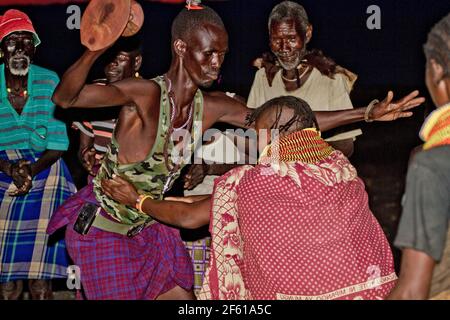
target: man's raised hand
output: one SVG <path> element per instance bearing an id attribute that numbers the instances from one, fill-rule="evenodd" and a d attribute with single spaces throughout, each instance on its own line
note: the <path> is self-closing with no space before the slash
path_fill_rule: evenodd
<path id="1" fill-rule="evenodd" d="M 392 121 L 401 118 L 409 117 L 413 114 L 410 110 L 422 104 L 426 99 L 422 97 L 418 97 L 420 91 L 416 90 L 406 96 L 394 102 L 392 101 L 395 94 L 391 91 L 389 91 L 385 99 L 374 106 L 369 115 L 369 119 L 376 121 Z"/>

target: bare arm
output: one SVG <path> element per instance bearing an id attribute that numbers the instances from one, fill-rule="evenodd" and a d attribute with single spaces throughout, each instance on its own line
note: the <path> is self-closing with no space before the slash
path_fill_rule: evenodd
<path id="1" fill-rule="evenodd" d="M 205 101 L 208 106 L 207 113 L 208 111 L 207 120 L 211 125 L 217 122 L 223 122 L 231 124 L 243 128 L 247 128 L 246 121 L 247 115 L 251 113 L 254 110 L 249 108 L 243 103 L 237 99 L 232 98 L 228 96 L 224 93 L 216 92 L 212 92 L 214 93 L 205 94 Z"/>
<path id="2" fill-rule="evenodd" d="M 95 174 L 92 170 L 96 162 L 96 155 L 97 153 L 93 145 L 94 143 L 94 138 L 87 135 L 80 130 L 80 143 L 78 153 L 78 158 L 80 162 L 85 169 L 91 176 L 95 176 Z"/>
<path id="3" fill-rule="evenodd" d="M 191 198 L 192 201 L 183 202 L 177 201 L 160 201 L 148 199 L 144 201 L 142 208 L 143 212 L 164 223 L 183 228 L 190 229 L 196 229 L 209 223 L 210 201 L 210 197 L 203 197 L 198 201 L 194 201 L 200 198 Z M 125 204 L 133 208 L 139 195 L 134 186 L 127 181 L 119 177 L 111 179 L 105 179 L 101 182 L 104 193 L 109 197 L 120 203 Z"/>
<path id="4" fill-rule="evenodd" d="M 413 114 L 409 110 L 422 104 L 426 99 L 419 97 L 419 91 L 413 91 L 408 95 L 393 103 L 394 92 L 390 91 L 385 99 L 374 106 L 369 115 L 369 119 L 376 121 L 391 121 L 405 117 L 409 117 Z M 224 96 L 215 95 L 209 97 L 212 108 L 216 113 L 216 121 L 226 122 L 244 128 L 246 127 L 246 118 L 247 114 L 252 112 L 252 109 L 247 108 L 244 104 L 234 99 Z M 316 112 L 315 113 L 321 131 L 326 131 L 340 126 L 363 121 L 367 107 L 338 111 Z"/>
<path id="5" fill-rule="evenodd" d="M 64 74 L 53 95 L 52 100 L 55 104 L 65 108 L 75 107 L 90 108 L 123 105 L 134 101 L 116 86 L 110 85 L 103 86 L 95 85 L 87 85 L 86 80 L 90 70 L 96 60 L 106 49 L 94 52 L 87 50 L 83 54 Z"/>
<path id="6" fill-rule="evenodd" d="M 435 261 L 429 256 L 426 253 L 412 249 L 404 249 L 403 251 L 400 276 L 396 286 L 390 294 L 387 299 L 392 300 L 421 300 L 428 299 L 431 282 Z"/>
<path id="7" fill-rule="evenodd" d="M 385 99 L 374 106 L 369 115 L 369 119 L 376 121 L 393 121 L 401 118 L 413 116 L 409 110 L 422 104 L 425 100 L 423 97 L 418 97 L 419 93 L 418 91 L 413 91 L 408 95 L 394 102 L 392 101 L 394 96 L 393 92 L 389 91 Z M 340 126 L 358 122 L 364 120 L 364 117 L 367 107 L 353 109 L 340 111 L 320 112 L 315 112 L 316 117 L 321 131 L 326 131 Z"/>

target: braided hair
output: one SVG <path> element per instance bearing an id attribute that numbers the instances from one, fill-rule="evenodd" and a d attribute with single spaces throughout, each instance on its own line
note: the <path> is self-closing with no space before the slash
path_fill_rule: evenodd
<path id="1" fill-rule="evenodd" d="M 274 116 L 274 121 L 269 129 L 278 129 L 280 133 L 284 133 L 286 134 L 308 128 L 314 127 L 319 130 L 319 126 L 315 116 L 312 110 L 307 102 L 299 98 L 292 96 L 282 96 L 280 97 L 274 98 L 268 101 L 248 115 L 247 120 L 247 125 L 250 126 L 263 115 L 269 112 L 273 112 Z M 281 119 L 282 115 L 286 108 L 294 111 L 293 117 L 285 121 Z"/>
<path id="2" fill-rule="evenodd" d="M 445 76 L 448 77 L 450 76 L 450 13 L 441 20 L 433 27 L 428 35 L 428 40 L 424 46 L 424 50 L 426 57 L 427 61 L 434 59 L 437 63 L 443 67 Z"/>

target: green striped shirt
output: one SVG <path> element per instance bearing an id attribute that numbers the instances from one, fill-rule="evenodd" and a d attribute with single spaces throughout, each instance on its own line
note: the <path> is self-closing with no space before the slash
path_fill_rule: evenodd
<path id="1" fill-rule="evenodd" d="M 68 149 L 69 143 L 65 124 L 54 118 L 54 114 L 55 106 L 51 100 L 53 92 L 59 81 L 58 75 L 54 72 L 34 65 L 30 65 L 28 77 L 28 99 L 20 116 L 10 103 L 7 97 L 7 92 L 4 71 L 6 67 L 2 64 L 0 67 L 0 85 L 1 89 L 0 108 L 0 150 L 23 149 L 31 149 L 37 151 L 44 151 L 47 149 L 65 151 Z"/>

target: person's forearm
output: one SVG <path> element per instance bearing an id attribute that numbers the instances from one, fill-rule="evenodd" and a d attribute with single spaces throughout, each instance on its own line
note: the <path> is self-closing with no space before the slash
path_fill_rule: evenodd
<path id="1" fill-rule="evenodd" d="M 403 249 L 400 275 L 396 286 L 389 295 L 387 299 L 392 300 L 424 300 L 428 298 L 435 261 L 429 256 L 426 253 L 418 251 L 414 249 Z"/>
<path id="2" fill-rule="evenodd" d="M 340 126 L 349 124 L 357 122 L 364 120 L 364 116 L 366 107 L 361 108 L 338 111 L 325 111 L 314 112 L 317 119 L 320 129 L 322 132 L 333 129 Z"/>
<path id="3" fill-rule="evenodd" d="M 90 148 L 93 146 L 94 138 L 88 136 L 82 132 L 80 132 L 80 138 L 79 143 L 80 143 L 78 151 L 78 158 L 81 163 L 83 163 L 83 152 L 89 148 Z"/>
<path id="4" fill-rule="evenodd" d="M 63 155 L 63 151 L 51 150 L 46 150 L 39 159 L 39 160 L 32 164 L 31 165 L 31 169 L 32 175 L 33 177 L 40 173 L 42 171 L 48 168 L 52 165 Z"/>
<path id="5" fill-rule="evenodd" d="M 188 229 L 196 229 L 208 224 L 209 222 L 209 207 L 210 199 L 209 197 L 201 201 L 192 203 L 188 203 L 162 200 L 162 201 L 148 199 L 143 202 L 142 209 L 145 213 L 164 223 L 178 227 Z"/>
<path id="6" fill-rule="evenodd" d="M 51 100 L 57 105 L 64 108 L 68 108 L 71 107 L 85 84 L 87 77 L 92 66 L 96 60 L 105 50 L 102 50 L 93 52 L 88 50 L 86 50 L 79 60 L 76 61 L 64 74 L 60 82 L 54 92 Z"/>

